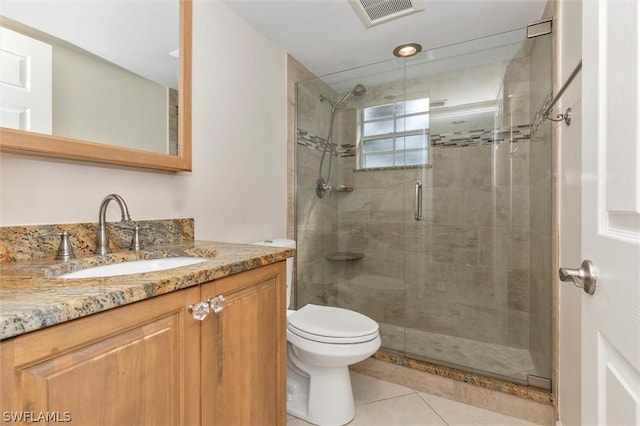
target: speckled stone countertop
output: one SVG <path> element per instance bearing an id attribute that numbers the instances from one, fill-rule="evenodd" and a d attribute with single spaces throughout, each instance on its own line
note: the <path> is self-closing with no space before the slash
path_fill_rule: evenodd
<path id="1" fill-rule="evenodd" d="M 87 255 L 68 262 L 55 261 L 52 257 L 26 260 L 0 264 L 0 340 L 5 339 L 53 325 L 181 289 L 284 260 L 294 254 L 295 250 L 254 245 L 199 241 L 185 241 L 179 243 L 150 246 L 140 251 L 119 250 L 104 256 Z M 98 278 L 68 279 L 54 278 L 60 274 L 93 266 L 140 259 L 158 258 L 171 256 L 195 256 L 209 259 L 198 264 L 155 272 Z"/>

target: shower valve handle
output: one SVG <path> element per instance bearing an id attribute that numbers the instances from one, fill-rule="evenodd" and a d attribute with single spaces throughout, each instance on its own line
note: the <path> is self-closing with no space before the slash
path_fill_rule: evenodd
<path id="1" fill-rule="evenodd" d="M 327 193 L 330 195 L 332 190 L 331 185 L 324 181 L 323 177 L 319 177 L 316 181 L 315 188 L 316 193 L 319 198 L 323 198 Z"/>

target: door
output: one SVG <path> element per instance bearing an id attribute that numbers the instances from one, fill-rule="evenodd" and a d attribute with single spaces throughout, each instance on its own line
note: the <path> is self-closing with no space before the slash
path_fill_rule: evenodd
<path id="1" fill-rule="evenodd" d="M 582 135 L 582 257 L 593 261 L 599 271 L 595 295 L 582 294 L 582 420 L 584 425 L 640 425 L 640 133 L 638 118 L 640 113 L 639 24 L 640 4 L 633 0 L 620 1 L 584 1 L 583 6 L 583 109 L 584 113 Z"/>
<path id="2" fill-rule="evenodd" d="M 47 134 L 52 134 L 52 46 L 6 28 L 0 27 L 0 127 L 32 131 Z"/>

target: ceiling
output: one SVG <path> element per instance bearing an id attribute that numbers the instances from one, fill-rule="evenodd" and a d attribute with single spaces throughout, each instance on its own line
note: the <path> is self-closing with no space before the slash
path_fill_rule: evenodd
<path id="1" fill-rule="evenodd" d="M 226 5 L 278 47 L 290 54 L 318 76 L 322 76 L 393 58 L 392 51 L 399 44 L 409 42 L 421 43 L 423 50 L 432 49 L 525 27 L 529 23 L 541 20 L 547 0 L 424 0 L 426 10 L 366 29 L 347 0 L 222 0 Z"/>
<path id="2" fill-rule="evenodd" d="M 392 59 L 392 51 L 399 43 L 418 42 L 427 50 L 480 38 L 484 39 L 465 44 L 466 53 L 489 49 L 496 39 L 508 58 L 513 51 L 505 48 L 504 34 L 486 40 L 485 37 L 524 28 L 527 24 L 541 19 L 547 0 L 424 0 L 426 10 L 366 29 L 347 0 L 221 0 L 233 11 L 282 50 L 290 54 L 318 76 L 326 76 L 330 74 Z M 3 15 L 68 41 L 162 84 L 177 88 L 177 60 L 168 54 L 177 48 L 178 10 L 176 0 L 2 0 Z M 446 49 L 448 56 L 459 47 L 429 51 L 429 57 L 440 57 Z M 330 83 L 339 92 L 345 90 L 352 82 L 343 82 L 341 86 L 336 82 Z M 356 82 L 362 77 L 354 74 L 351 79 Z"/>

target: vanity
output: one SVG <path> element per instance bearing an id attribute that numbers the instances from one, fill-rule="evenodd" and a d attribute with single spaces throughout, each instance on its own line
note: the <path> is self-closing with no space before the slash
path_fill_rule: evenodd
<path id="1" fill-rule="evenodd" d="M 181 255 L 205 258 L 203 262 L 166 270 L 105 277 L 61 279 L 55 277 L 70 267 L 75 269 L 95 263 L 95 257 L 87 256 L 71 262 L 55 262 L 52 257 L 3 263 L 0 278 L 0 354 L 1 360 L 0 399 L 3 424 L 50 420 L 82 425 L 286 425 L 286 355 L 285 258 L 293 256 L 293 250 L 242 244 L 195 241 L 180 242 L 144 248 L 139 251 L 117 250 L 101 259 L 106 262 Z"/>
<path id="2" fill-rule="evenodd" d="M 286 425 L 286 343 L 285 258 L 293 256 L 293 250 L 242 244 L 193 241 L 193 219 L 138 221 L 143 248 L 130 251 L 131 229 L 108 228 L 109 238 L 96 238 L 105 219 L 103 214 L 99 223 L 0 227 L 0 424 L 68 422 L 79 425 Z M 120 144 L 132 132 L 122 123 L 108 124 L 106 134 L 96 134 L 98 125 L 105 123 L 105 103 L 94 100 L 95 86 L 89 93 L 89 106 L 98 106 L 97 123 L 78 114 L 89 111 L 88 106 L 76 106 L 72 121 L 91 131 L 88 135 L 73 127 L 67 134 L 22 125 L 31 121 L 18 118 L 0 123 L 0 148 L 2 152 L 49 157 L 65 161 L 185 173 L 191 171 L 191 44 L 192 0 L 179 0 L 141 5 L 142 18 L 135 19 L 132 11 L 116 11 L 114 28 L 123 33 L 125 18 L 135 34 L 149 30 L 154 41 L 167 32 L 176 36 L 170 47 L 158 49 L 158 60 L 140 61 L 150 65 L 168 61 L 176 75 L 174 84 L 163 84 L 163 136 L 148 136 L 162 146 L 160 150 Z M 80 49 L 101 64 L 112 59 L 93 58 L 99 53 L 22 19 L 36 14 L 21 9 L 29 2 L 12 2 L 13 9 L 3 8 L 0 26 L 53 48 L 53 64 L 61 65 L 60 50 L 80 64 Z M 175 268 L 113 276 L 61 279 L 59 275 L 91 267 L 178 256 L 204 258 L 203 262 Z M 104 33 L 74 14 L 82 9 L 76 2 L 50 2 L 36 6 L 47 22 L 69 30 L 87 24 L 91 33 Z M 72 78 L 60 83 L 101 82 L 101 88 L 117 87 L 115 76 L 124 76 L 122 63 L 117 70 L 108 70 L 109 78 Z M 67 235 L 78 259 L 54 260 L 60 238 L 55 235 Z M 171 8 L 172 21 L 154 33 L 151 23 L 160 24 L 149 15 L 150 8 Z M 56 131 L 60 101 L 79 99 L 82 89 L 72 85 L 73 96 L 56 96 L 51 120 Z M 106 2 L 103 7 L 135 7 L 137 2 Z M 59 8 L 70 6 L 55 16 L 43 7 Z M 50 92 L 64 93 L 54 78 Z M 127 80 L 136 81 L 135 87 L 150 87 L 127 74 Z M 114 116 L 135 116 L 116 108 Z M 127 93 L 127 99 L 151 97 Z M 110 246 L 112 250 L 94 254 L 94 250 Z M 126 46 L 137 44 L 123 36 Z M 142 40 L 145 53 L 151 44 Z M 119 53 L 120 47 L 106 50 Z M 65 26 L 61 19 L 72 20 Z M 143 112 L 148 107 L 134 107 Z"/>

